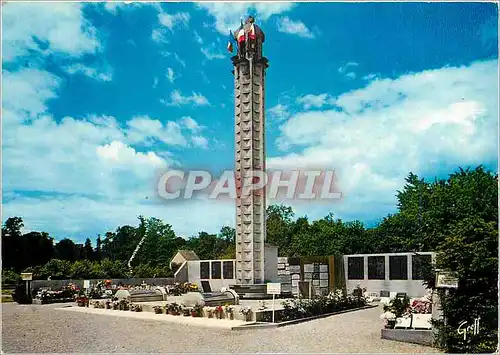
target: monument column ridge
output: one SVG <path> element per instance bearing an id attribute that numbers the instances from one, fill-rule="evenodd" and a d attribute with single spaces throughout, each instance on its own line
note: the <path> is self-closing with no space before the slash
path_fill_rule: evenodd
<path id="1" fill-rule="evenodd" d="M 234 68 L 235 102 L 235 167 L 237 191 L 236 202 L 236 280 L 237 284 L 261 284 L 265 282 L 265 273 L 266 207 L 266 197 L 265 190 L 253 191 L 247 196 L 242 196 L 242 190 L 243 178 L 250 175 L 254 171 L 265 171 L 265 108 L 264 104 L 265 88 L 265 71 L 268 66 L 268 59 L 262 56 L 263 50 L 262 46 L 265 39 L 264 33 L 254 22 L 251 16 L 235 32 L 235 38 L 238 49 L 237 55 L 231 58 Z"/>

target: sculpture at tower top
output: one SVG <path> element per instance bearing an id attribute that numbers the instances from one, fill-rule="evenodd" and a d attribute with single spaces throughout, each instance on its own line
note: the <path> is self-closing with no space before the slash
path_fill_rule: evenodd
<path id="1" fill-rule="evenodd" d="M 265 40 L 265 36 L 263 32 L 260 27 L 255 24 L 255 19 L 250 15 L 246 20 L 244 24 L 242 23 L 240 27 L 234 32 L 234 38 L 237 42 L 238 50 L 237 55 L 238 59 L 251 59 L 255 61 L 260 59 L 263 57 L 262 50 L 262 45 Z"/>

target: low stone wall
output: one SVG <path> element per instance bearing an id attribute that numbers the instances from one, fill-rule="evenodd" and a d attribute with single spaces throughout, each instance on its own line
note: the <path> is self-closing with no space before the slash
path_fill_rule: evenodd
<path id="1" fill-rule="evenodd" d="M 174 278 L 128 278 L 130 279 L 123 278 L 118 279 L 110 279 L 113 284 L 136 285 L 140 285 L 144 282 L 149 285 L 163 286 L 164 285 L 172 285 L 175 283 Z M 41 288 L 50 288 L 55 289 L 70 284 L 70 283 L 78 285 L 81 289 L 83 286 L 84 280 L 78 279 L 78 280 L 69 279 L 65 280 L 35 280 L 31 281 L 31 289 L 34 290 Z M 95 284 L 98 282 L 103 280 L 101 279 L 90 279 L 91 284 Z"/>
<path id="2" fill-rule="evenodd" d="M 402 342 L 417 344 L 428 346 L 433 346 L 434 342 L 432 330 L 419 330 L 389 329 L 381 329 L 381 338 L 384 339 Z"/>

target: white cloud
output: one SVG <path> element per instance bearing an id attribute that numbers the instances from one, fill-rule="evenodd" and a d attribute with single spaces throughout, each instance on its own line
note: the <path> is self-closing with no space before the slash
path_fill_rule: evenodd
<path id="1" fill-rule="evenodd" d="M 322 93 L 324 94 L 317 94 L 319 95 L 312 94 L 308 94 L 297 98 L 296 102 L 302 105 L 305 109 L 316 108 L 320 108 L 326 105 L 328 105 L 333 104 L 335 100 L 328 94 L 326 93 Z"/>
<path id="2" fill-rule="evenodd" d="M 164 101 L 166 100 L 161 100 L 161 102 L 168 106 L 179 106 L 183 105 L 192 104 L 196 106 L 200 106 L 209 105 L 209 101 L 202 94 L 193 92 L 191 96 L 183 96 L 178 90 L 174 90 L 170 96 L 171 102 Z"/>
<path id="3" fill-rule="evenodd" d="M 195 39 L 198 44 L 203 44 L 203 40 L 199 34 L 195 31 L 194 32 Z"/>
<path id="4" fill-rule="evenodd" d="M 169 67 L 167 70 L 167 72 L 166 76 L 168 80 L 172 83 L 174 82 L 175 78 L 174 72 L 172 68 Z"/>
<path id="5" fill-rule="evenodd" d="M 169 43 L 165 29 L 160 28 L 158 29 L 153 29 L 151 37 L 153 40 L 154 41 L 160 44 L 167 44 Z"/>
<path id="6" fill-rule="evenodd" d="M 279 120 L 283 120 L 289 117 L 290 115 L 289 111 L 287 106 L 282 104 L 278 104 L 268 110 L 272 117 L 277 119 Z"/>
<path id="7" fill-rule="evenodd" d="M 109 67 L 103 72 L 96 68 L 91 67 L 78 63 L 66 67 L 65 70 L 70 74 L 74 74 L 79 73 L 94 79 L 101 81 L 108 82 L 112 80 L 112 73 L 109 68 Z"/>
<path id="8" fill-rule="evenodd" d="M 238 2 L 228 3 L 221 3 L 197 2 L 198 7 L 206 10 L 211 16 L 215 18 L 215 28 L 220 34 L 228 35 L 228 29 L 235 30 L 240 24 L 240 17 L 244 21 L 249 14 L 255 14 L 256 22 L 263 21 L 267 21 L 271 16 L 289 11 L 296 5 L 293 3 L 250 3 Z M 210 28 L 214 26 L 207 23 L 206 27 Z"/>
<path id="9" fill-rule="evenodd" d="M 205 128 L 205 127 L 199 125 L 194 119 L 189 116 L 185 116 L 180 119 L 180 125 L 194 132 L 197 132 Z"/>
<path id="10" fill-rule="evenodd" d="M 181 26 L 187 26 L 189 22 L 190 16 L 188 13 L 181 12 L 181 13 L 170 14 L 163 12 L 158 15 L 158 16 L 160 24 L 164 26 L 170 30 L 172 30 L 176 27 Z"/>
<path id="11" fill-rule="evenodd" d="M 356 73 L 353 71 L 351 69 L 358 66 L 359 64 L 355 62 L 348 62 L 338 68 L 338 72 L 346 77 L 350 79 L 352 79 L 356 78 Z M 374 78 L 369 76 L 368 75 L 368 80 L 372 78 Z"/>
<path id="12" fill-rule="evenodd" d="M 204 56 L 209 60 L 218 59 L 222 59 L 226 58 L 226 56 L 220 52 L 215 50 L 214 46 L 211 47 L 213 48 L 202 48 L 200 49 Z"/>
<path id="13" fill-rule="evenodd" d="M 59 78 L 47 72 L 34 69 L 25 69 L 19 72 L 10 72 L 4 69 L 2 78 L 3 94 L 3 124 L 5 125 L 7 120 L 11 120 L 18 123 L 20 120 L 33 119 L 46 110 L 46 102 L 51 99 L 55 98 L 61 82 Z"/>
<path id="14" fill-rule="evenodd" d="M 208 147 L 208 141 L 205 137 L 201 136 L 193 136 L 192 138 L 192 142 L 195 147 L 199 147 L 205 149 L 209 148 Z"/>
<path id="15" fill-rule="evenodd" d="M 307 38 L 313 38 L 315 37 L 312 31 L 308 29 L 304 23 L 300 21 L 296 21 L 292 20 L 288 17 L 283 17 L 278 20 L 277 27 L 278 31 L 281 32 L 296 35 L 300 37 Z"/>
<path id="16" fill-rule="evenodd" d="M 181 127 L 175 122 L 169 121 L 164 125 L 158 120 L 145 116 L 138 117 L 135 117 L 127 122 L 128 129 L 125 132 L 128 140 L 132 143 L 152 144 L 156 140 L 164 143 L 173 145 L 186 146 L 187 142 L 181 131 Z"/>
<path id="17" fill-rule="evenodd" d="M 2 6 L 2 24 L 3 30 L 2 37 L 3 60 L 7 62 L 12 61 L 21 56 L 27 55 L 31 50 L 46 54 L 53 52 L 63 53 L 70 56 L 78 57 L 84 54 L 94 53 L 101 47 L 96 34 L 96 30 L 83 16 L 82 11 L 83 3 L 25 3 L 9 2 Z M 40 47 L 39 42 L 43 43 L 48 47 L 44 50 Z"/>
<path id="18" fill-rule="evenodd" d="M 475 165 L 494 162 L 498 159 L 498 83 L 498 63 L 494 60 L 457 68 L 445 68 L 404 75 L 396 79 L 376 79 L 364 88 L 340 95 L 335 102 L 343 111 L 334 110 L 302 112 L 295 115 L 282 125 L 280 138 L 277 143 L 282 147 L 296 147 L 295 153 L 269 159 L 268 168 L 313 167 L 318 168 L 337 169 L 340 188 L 345 195 L 344 203 L 336 204 L 334 213 L 351 218 L 362 218 L 370 213 L 371 217 L 382 216 L 395 209 L 395 192 L 404 185 L 404 178 L 411 171 L 418 174 L 437 174 L 447 173 L 450 165 Z"/>
<path id="19" fill-rule="evenodd" d="M 104 9 L 114 15 L 118 14 L 120 11 L 138 8 L 151 6 L 157 11 L 162 11 L 160 3 L 151 2 L 126 1 L 122 2 L 104 2 Z"/>

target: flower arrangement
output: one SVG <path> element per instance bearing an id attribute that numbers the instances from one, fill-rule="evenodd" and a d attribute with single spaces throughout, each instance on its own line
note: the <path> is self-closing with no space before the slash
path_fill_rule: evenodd
<path id="1" fill-rule="evenodd" d="M 154 306 L 153 309 L 155 314 L 162 314 L 163 312 L 163 308 L 160 306 Z"/>
<path id="2" fill-rule="evenodd" d="M 205 307 L 206 313 L 208 318 L 212 318 L 214 317 L 215 309 L 211 307 Z"/>
<path id="3" fill-rule="evenodd" d="M 181 308 L 182 310 L 182 312 L 183 316 L 187 316 L 186 317 L 191 315 L 191 311 L 190 308 L 186 307 Z"/>
<path id="4" fill-rule="evenodd" d="M 215 308 L 215 312 L 214 312 L 215 314 L 217 319 L 221 319 L 223 318 L 223 314 L 224 310 L 222 306 L 221 307 L 220 305 Z"/>
<path id="5" fill-rule="evenodd" d="M 413 301 L 410 308 L 410 312 L 414 314 L 428 314 L 432 313 L 432 304 L 430 301 L 426 300 L 413 300 Z"/>
<path id="6" fill-rule="evenodd" d="M 251 320 L 252 312 L 251 308 L 247 307 L 242 307 L 239 312 L 240 312 L 240 314 L 244 316 L 245 320 L 246 321 L 247 321 Z"/>
<path id="7" fill-rule="evenodd" d="M 76 302 L 79 307 L 83 307 L 88 306 L 89 300 L 86 296 L 81 296 L 76 298 Z"/>
<path id="8" fill-rule="evenodd" d="M 171 303 L 165 306 L 166 308 L 166 314 L 175 315 L 180 315 L 182 311 L 182 307 L 176 303 L 174 302 L 175 303 Z"/>
<path id="9" fill-rule="evenodd" d="M 226 316 L 229 320 L 234 320 L 234 308 L 230 305 L 225 305 L 224 309 Z"/>
<path id="10" fill-rule="evenodd" d="M 195 304 L 191 311 L 191 316 L 194 317 L 202 317 L 203 315 L 203 306 L 202 306 L 199 304 Z"/>
<path id="11" fill-rule="evenodd" d="M 134 304 L 133 303 L 130 307 L 130 311 L 135 312 L 142 312 L 142 305 Z"/>
<path id="12" fill-rule="evenodd" d="M 117 301 L 113 301 L 112 304 L 112 308 L 113 310 L 117 310 L 119 309 L 120 303 Z"/>
<path id="13" fill-rule="evenodd" d="M 385 328 L 392 329 L 395 327 L 396 321 L 396 315 L 393 313 L 389 311 L 385 311 L 380 317 L 382 319 L 386 321 Z"/>
<path id="14" fill-rule="evenodd" d="M 126 311 L 130 309 L 130 303 L 126 300 L 123 299 L 119 301 L 119 308 L 118 306 L 119 310 L 121 310 Z"/>
<path id="15" fill-rule="evenodd" d="M 112 305 L 112 302 L 109 300 L 108 299 L 105 303 L 105 308 L 107 309 L 111 309 Z"/>
<path id="16" fill-rule="evenodd" d="M 266 310 L 268 308 L 266 303 L 263 299 L 263 301 L 260 301 L 260 305 L 259 310 Z"/>
<path id="17" fill-rule="evenodd" d="M 179 296 L 188 292 L 198 292 L 199 290 L 197 285 L 192 283 L 187 282 L 182 284 L 178 282 L 171 286 L 167 286 L 167 293 L 174 296 Z"/>

